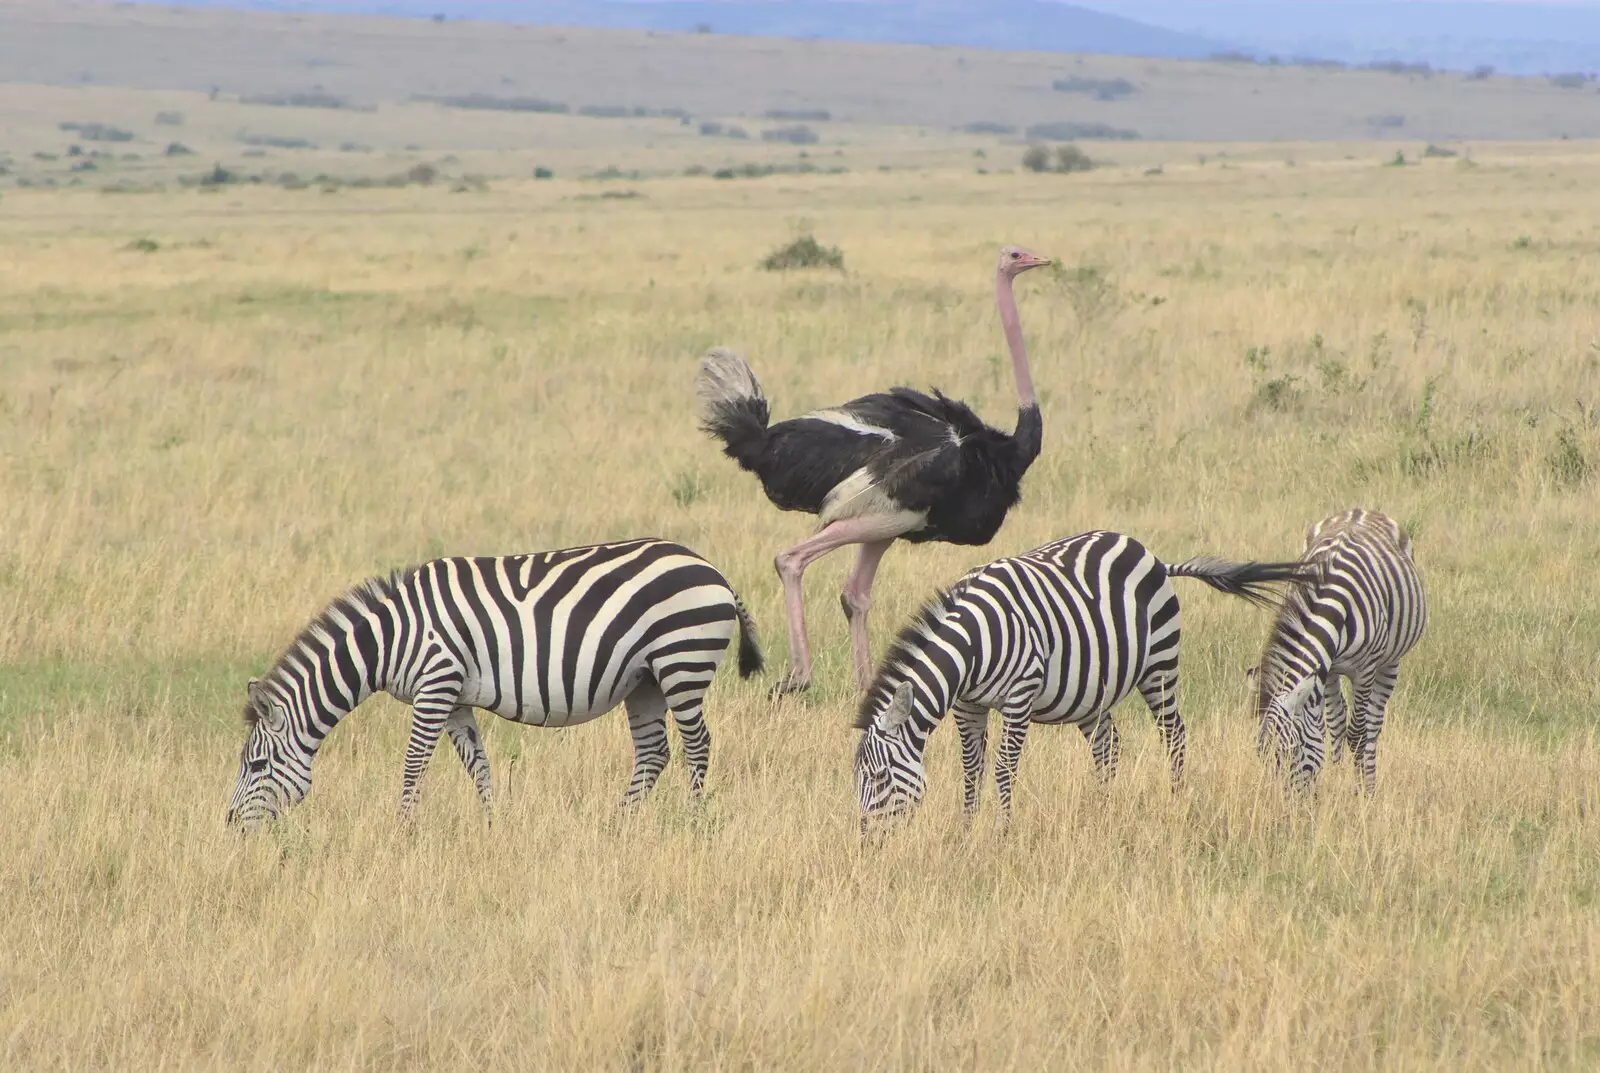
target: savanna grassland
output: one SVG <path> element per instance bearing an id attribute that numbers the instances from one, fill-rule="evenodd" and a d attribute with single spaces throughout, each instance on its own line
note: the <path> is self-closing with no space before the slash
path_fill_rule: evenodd
<path id="1" fill-rule="evenodd" d="M 516 179 L 378 189 L 228 185 L 131 194 L 7 188 L 0 197 L 0 1066 L 145 1069 L 1588 1068 L 1600 1061 L 1600 600 L 1600 208 L 1600 151 L 1588 143 L 1479 145 L 1465 157 L 1384 168 L 1393 145 L 1195 147 L 1169 144 L 1094 150 L 1122 162 L 1084 175 L 989 174 L 961 142 L 920 166 L 760 178 Z M 1013 825 L 961 822 L 954 731 L 934 736 L 928 801 L 914 823 L 872 850 L 858 844 L 849 774 L 853 702 L 836 594 L 848 560 L 826 559 L 808 578 L 819 687 L 776 705 L 764 693 L 785 658 L 773 553 L 809 532 L 807 517 L 780 514 L 694 427 L 692 381 L 699 354 L 722 343 L 748 353 L 782 417 L 897 382 L 942 386 L 1009 428 L 1015 405 L 991 291 L 994 253 L 1007 240 L 1063 259 L 1018 285 L 1047 428 L 1021 504 L 990 548 L 897 547 L 877 584 L 876 649 L 934 588 L 974 563 L 1092 527 L 1126 530 L 1164 556 L 1292 557 L 1308 522 L 1355 504 L 1387 510 L 1412 529 L 1433 605 L 1429 633 L 1405 665 L 1380 749 L 1380 794 L 1361 800 L 1348 765 L 1330 771 L 1315 799 L 1291 803 L 1260 772 L 1242 679 L 1268 624 L 1252 609 L 1185 582 L 1182 706 L 1193 733 L 1188 788 L 1174 795 L 1145 711 L 1123 706 L 1123 775 L 1100 789 L 1080 735 L 1041 728 L 1029 739 Z M 442 553 L 507 553 L 651 533 L 684 541 L 717 562 L 753 607 L 771 657 L 765 681 L 719 680 L 707 710 L 715 742 L 708 800 L 691 809 L 677 764 L 637 815 L 619 816 L 629 739 L 619 716 L 557 734 L 484 721 L 500 805 L 486 828 L 465 774 L 442 752 L 413 829 L 395 820 L 406 713 L 379 698 L 329 737 L 310 797 L 273 827 L 244 838 L 221 824 L 238 759 L 244 686 L 326 601 L 363 576 Z M 761 258 L 805 230 L 842 249 L 846 270 L 761 271 Z"/>

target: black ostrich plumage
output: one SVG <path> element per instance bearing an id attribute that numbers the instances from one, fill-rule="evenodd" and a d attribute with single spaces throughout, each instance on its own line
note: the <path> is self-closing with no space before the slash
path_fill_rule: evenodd
<path id="1" fill-rule="evenodd" d="M 1022 476 L 1041 450 L 1042 420 L 1037 406 L 1019 410 L 1016 432 L 1009 434 L 986 424 L 970 407 L 935 390 L 932 394 L 898 386 L 889 391 L 862 396 L 840 406 L 768 425 L 769 413 L 765 397 L 749 397 L 726 401 L 707 428 L 725 442 L 725 453 L 758 476 L 769 499 L 781 509 L 822 515 L 839 489 L 851 482 L 899 510 L 926 515 L 923 525 L 902 535 L 906 541 L 982 545 L 993 539 L 1009 511 L 1019 500 Z"/>

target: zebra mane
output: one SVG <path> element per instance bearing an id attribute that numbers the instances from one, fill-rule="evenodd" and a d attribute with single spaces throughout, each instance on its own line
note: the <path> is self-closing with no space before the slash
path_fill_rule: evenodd
<path id="1" fill-rule="evenodd" d="M 945 620 L 956 605 L 965 586 L 959 581 L 949 589 L 937 591 L 914 615 L 892 643 L 859 706 L 854 725 L 854 729 L 866 729 L 872 725 L 876 713 L 892 694 L 900 679 L 897 672 L 916 660 L 932 630 Z"/>
<path id="2" fill-rule="evenodd" d="M 1267 709 L 1276 693 L 1279 684 L 1277 672 L 1282 669 L 1281 640 L 1292 627 L 1305 608 L 1314 584 L 1303 582 L 1290 586 L 1278 602 L 1272 626 L 1256 668 L 1254 684 L 1257 693 L 1254 714 L 1258 717 Z"/>
<path id="3" fill-rule="evenodd" d="M 364 579 L 330 602 L 289 644 L 262 679 L 262 683 L 289 684 L 291 663 L 296 656 L 301 663 L 313 663 L 314 659 L 308 651 L 309 646 L 321 638 L 336 638 L 348 632 L 348 623 L 362 614 L 396 598 L 401 587 L 417 569 L 413 566 L 392 571 L 388 576 L 376 575 Z M 253 727 L 263 716 L 252 695 L 245 705 L 243 719 L 247 727 Z"/>

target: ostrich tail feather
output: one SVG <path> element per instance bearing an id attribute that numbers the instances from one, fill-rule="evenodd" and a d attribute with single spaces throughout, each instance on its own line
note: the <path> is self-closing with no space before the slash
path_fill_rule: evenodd
<path id="1" fill-rule="evenodd" d="M 701 426 L 707 433 L 723 441 L 726 454 L 738 461 L 743 468 L 753 469 L 764 451 L 770 415 L 768 402 L 754 373 L 744 358 L 728 349 L 719 347 L 710 351 L 702 360 L 696 380 Z"/>

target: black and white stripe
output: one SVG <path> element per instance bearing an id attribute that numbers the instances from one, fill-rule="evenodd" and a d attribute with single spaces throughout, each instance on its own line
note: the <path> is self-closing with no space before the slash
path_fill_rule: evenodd
<path id="1" fill-rule="evenodd" d="M 692 793 L 699 793 L 707 768 L 711 738 L 702 717 L 703 696 L 737 631 L 741 677 L 759 672 L 762 662 L 753 625 L 727 580 L 704 559 L 681 545 L 657 539 L 642 539 L 527 555 L 438 559 L 386 578 L 371 578 L 335 601 L 307 627 L 264 678 L 250 680 L 245 716 L 249 729 L 228 821 L 252 824 L 303 798 L 310 788 L 312 758 L 330 730 L 367 697 L 381 690 L 413 706 L 413 719 L 405 760 L 402 807 L 410 806 L 441 731 L 448 734 L 486 806 L 491 792 L 489 765 L 471 709 L 482 708 L 510 720 L 549 728 L 576 725 L 625 704 L 635 749 L 634 769 L 625 800 L 634 802 L 650 790 L 668 760 L 666 714 L 670 708 L 683 740 Z"/>
<path id="2" fill-rule="evenodd" d="M 1375 511 L 1352 509 L 1309 526 L 1302 561 L 1311 566 L 1310 581 L 1292 593 L 1280 611 L 1255 675 L 1260 750 L 1285 767 L 1293 784 L 1304 787 L 1315 780 L 1324 762 L 1324 733 L 1331 737 L 1335 762 L 1348 744 L 1367 792 L 1375 789 L 1377 745 L 1388 700 L 1396 683 L 1400 659 L 1416 644 L 1426 627 L 1427 612 L 1423 584 L 1413 559 L 1411 538 L 1392 519 Z M 1349 680 L 1352 696 L 1347 706 L 1339 678 Z"/>
<path id="3" fill-rule="evenodd" d="M 1053 542 L 1021 556 L 1001 559 L 973 570 L 924 609 L 893 645 L 861 706 L 856 726 L 863 731 L 854 764 L 863 824 L 871 817 L 903 811 L 920 802 L 924 788 L 923 759 L 927 738 L 951 708 L 961 734 L 965 807 L 970 814 L 977 806 L 989 710 L 998 708 L 1004 722 L 994 770 L 1001 807 L 1009 813 L 1012 784 L 1030 723 L 1072 724 L 1086 736 L 1100 777 L 1114 776 L 1119 750 L 1118 734 L 1108 712 L 1135 688 L 1148 705 L 1167 748 L 1175 786 L 1183 776 L 1186 734 L 1178 709 L 1179 602 L 1168 578 L 1192 576 L 1219 590 L 1265 603 L 1270 583 L 1294 579 L 1300 567 L 1287 563 L 1236 563 L 1204 557 L 1168 567 L 1132 537 L 1112 532 L 1091 532 Z"/>

